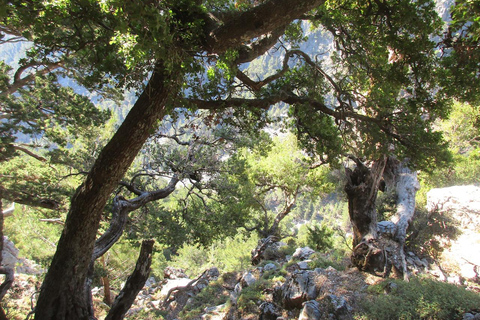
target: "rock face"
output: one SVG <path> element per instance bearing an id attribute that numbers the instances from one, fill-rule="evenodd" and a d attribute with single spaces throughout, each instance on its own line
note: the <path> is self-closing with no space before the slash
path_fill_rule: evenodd
<path id="1" fill-rule="evenodd" d="M 18 261 L 18 255 L 19 251 L 15 246 L 13 242 L 11 241 L 6 237 L 4 237 L 4 240 L 2 256 L 2 265 L 6 267 L 8 267 L 14 269 Z"/>
<path id="2" fill-rule="evenodd" d="M 450 242 L 450 246 L 444 250 L 440 259 L 442 266 L 450 273 L 459 272 L 451 277 L 452 280 L 459 276 L 474 281 L 480 281 L 480 254 L 472 254 L 472 248 L 479 248 L 480 240 L 480 187 L 471 185 L 469 186 L 457 186 L 430 190 L 427 194 L 427 208 L 429 211 L 436 210 L 440 213 L 450 215 L 458 225 L 461 233 L 456 239 Z"/>

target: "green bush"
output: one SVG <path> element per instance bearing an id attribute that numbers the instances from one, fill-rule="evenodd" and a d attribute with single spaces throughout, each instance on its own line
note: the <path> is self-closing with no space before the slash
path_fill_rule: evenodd
<path id="1" fill-rule="evenodd" d="M 313 224 L 310 226 L 307 225 L 307 245 L 313 249 L 317 251 L 325 251 L 333 247 L 333 238 L 334 232 L 331 228 L 324 224 Z"/>
<path id="2" fill-rule="evenodd" d="M 357 315 L 356 319 L 382 320 L 393 319 L 407 320 L 412 319 L 460 319 L 462 314 L 476 308 L 480 305 L 480 295 L 466 290 L 464 288 L 426 278 L 413 278 L 410 282 L 406 282 L 399 280 L 387 280 L 379 284 L 369 287 L 368 291 L 373 295 L 362 302 L 363 314 Z"/>

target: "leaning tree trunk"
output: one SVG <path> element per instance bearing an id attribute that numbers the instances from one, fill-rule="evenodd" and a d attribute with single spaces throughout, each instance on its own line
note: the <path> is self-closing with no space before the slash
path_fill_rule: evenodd
<path id="1" fill-rule="evenodd" d="M 140 96 L 122 124 L 110 141 L 103 149 L 89 173 L 85 181 L 77 190 L 71 201 L 71 205 L 57 249 L 42 286 L 35 311 L 35 320 L 70 319 L 89 319 L 88 303 L 84 289 L 86 279 L 95 243 L 95 239 L 104 207 L 110 195 L 133 161 L 143 144 L 149 136 L 157 121 L 165 115 L 165 102 L 175 89 L 174 83 L 178 82 L 163 72 L 164 66 L 157 65 L 144 91 Z"/>
<path id="2" fill-rule="evenodd" d="M 347 182 L 345 189 L 349 202 L 349 211 L 354 233 L 352 263 L 361 270 L 373 272 L 380 272 L 382 276 L 388 276 L 393 266 L 407 280 L 407 268 L 405 259 L 404 250 L 407 228 L 413 217 L 415 210 L 415 195 L 419 187 L 416 173 L 410 170 L 405 162 L 401 162 L 391 157 L 378 161 L 373 164 L 371 170 L 357 159 L 354 171 L 347 169 Z M 385 185 L 384 191 L 395 192 L 397 199 L 397 211 L 390 221 L 377 221 L 375 205 L 376 196 L 383 177 Z"/>

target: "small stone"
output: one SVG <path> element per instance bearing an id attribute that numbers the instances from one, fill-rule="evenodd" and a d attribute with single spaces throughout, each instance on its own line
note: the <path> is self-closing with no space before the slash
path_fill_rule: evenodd
<path id="1" fill-rule="evenodd" d="M 296 264 L 299 266 L 299 269 L 304 270 L 308 270 L 309 268 L 308 262 L 312 261 L 310 260 L 303 260 L 305 261 L 301 261 Z"/>
<path id="2" fill-rule="evenodd" d="M 265 265 L 263 269 L 264 269 L 264 271 L 276 270 L 278 269 L 276 265 L 273 263 L 269 263 Z"/>
<path id="3" fill-rule="evenodd" d="M 475 316 L 473 314 L 469 313 L 465 313 L 463 316 L 462 320 L 471 320 L 475 319 Z"/>
<path id="4" fill-rule="evenodd" d="M 242 277 L 242 284 L 243 284 L 248 287 L 249 286 L 256 282 L 256 278 L 249 272 Z"/>

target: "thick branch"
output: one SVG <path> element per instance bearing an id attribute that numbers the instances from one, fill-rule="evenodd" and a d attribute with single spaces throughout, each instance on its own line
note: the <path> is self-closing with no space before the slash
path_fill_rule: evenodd
<path id="1" fill-rule="evenodd" d="M 229 49 L 239 47 L 241 44 L 260 37 L 273 31 L 277 30 L 299 18 L 304 14 L 323 4 L 326 0 L 310 0 L 298 1 L 294 3 L 290 0 L 269 0 L 244 12 L 240 12 L 220 25 L 216 25 L 212 30 L 207 30 L 207 34 L 205 44 L 206 50 L 212 53 L 222 53 Z"/>
<path id="2" fill-rule="evenodd" d="M 2 190 L 4 198 L 16 203 L 34 207 L 38 207 L 52 210 L 56 210 L 60 208 L 60 202 L 52 199 L 47 199 L 38 197 L 30 194 L 17 192 L 0 187 Z"/>
<path id="3" fill-rule="evenodd" d="M 22 147 L 23 146 L 14 145 L 13 148 L 18 151 L 21 151 L 30 156 L 40 161 L 45 162 L 47 161 L 47 159 L 39 155 L 38 155 L 31 151 L 26 148 Z"/>
<path id="4" fill-rule="evenodd" d="M 237 72 L 236 77 L 246 85 L 255 91 L 260 91 L 262 87 L 278 79 L 284 75 L 289 69 L 288 62 L 290 58 L 293 55 L 289 52 L 288 51 L 284 59 L 282 69 L 278 72 L 260 81 L 254 81 L 251 79 L 244 73 L 239 70 Z"/>
<path id="5" fill-rule="evenodd" d="M 22 87 L 34 81 L 35 77 L 43 75 L 48 73 L 62 66 L 64 62 L 58 62 L 56 63 L 52 63 L 44 65 L 39 63 L 31 64 L 19 67 L 14 76 L 14 82 L 9 86 L 6 91 L 0 92 L 0 96 L 4 96 L 12 94 Z M 35 66 L 44 66 L 44 68 L 36 72 L 21 78 L 22 73 L 26 70 Z"/>
<path id="6" fill-rule="evenodd" d="M 134 301 L 139 291 L 144 287 L 145 283 L 149 276 L 150 272 L 150 268 L 152 261 L 152 256 L 154 240 L 143 240 L 141 250 L 136 265 L 135 269 L 126 281 L 125 285 L 115 300 L 105 320 L 119 320 L 123 319 L 126 313 L 130 308 Z"/>
<path id="7" fill-rule="evenodd" d="M 295 205 L 299 191 L 300 186 L 297 186 L 297 187 L 294 193 L 289 196 L 289 195 L 285 194 L 285 205 L 281 212 L 278 213 L 275 218 L 273 223 L 268 232 L 268 235 L 276 235 L 280 222 L 289 214 Z"/>
<path id="8" fill-rule="evenodd" d="M 249 45 L 243 46 L 239 48 L 238 53 L 238 57 L 235 61 L 235 64 L 238 64 L 250 62 L 256 58 L 264 54 L 275 45 L 280 37 L 284 34 L 285 28 L 283 25 L 282 27 L 268 34 L 259 40 Z"/>
<path id="9" fill-rule="evenodd" d="M 129 201 L 121 196 L 116 196 L 113 202 L 112 217 L 109 228 L 107 230 L 100 238 L 96 240 L 92 258 L 92 260 L 96 260 L 106 252 L 113 246 L 123 233 L 124 228 L 126 224 L 129 213 L 150 202 L 165 198 L 173 192 L 179 180 L 177 176 L 174 176 L 166 187 L 162 189 L 150 192 L 144 192 L 139 196 Z"/>

